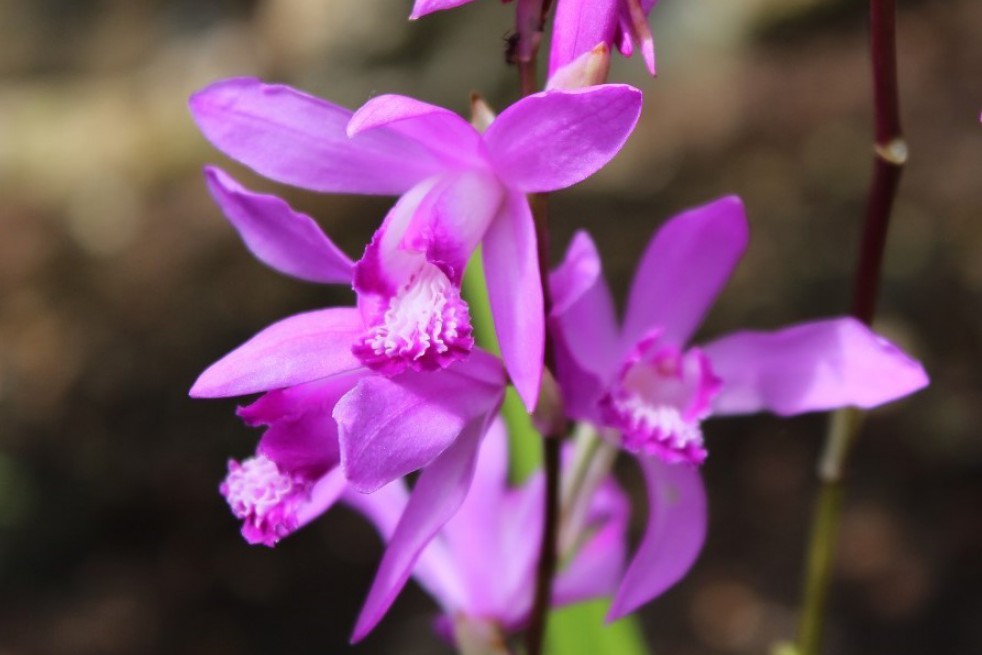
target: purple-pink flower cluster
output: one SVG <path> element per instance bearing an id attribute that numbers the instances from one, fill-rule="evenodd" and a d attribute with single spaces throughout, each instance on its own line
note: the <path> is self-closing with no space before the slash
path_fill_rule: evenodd
<path id="1" fill-rule="evenodd" d="M 315 191 L 398 197 L 356 262 L 348 258 L 315 223 L 276 196 L 250 191 L 217 167 L 205 168 L 206 183 L 216 203 L 254 256 L 272 269 L 306 281 L 353 287 L 356 305 L 308 311 L 270 325 L 203 371 L 190 392 L 197 398 L 261 395 L 238 411 L 245 424 L 264 429 L 253 457 L 231 462 L 220 488 L 249 543 L 273 546 L 341 501 L 371 521 L 388 544 L 352 637 L 360 640 L 379 622 L 411 575 L 432 595 L 442 610 L 445 634 L 460 620 L 490 622 L 503 633 L 522 629 L 529 619 L 543 522 L 544 481 L 541 472 L 517 487 L 507 484 L 506 430 L 498 415 L 507 385 L 513 385 L 530 413 L 538 403 L 548 341 L 566 418 L 636 459 L 647 487 L 648 520 L 642 540 L 627 563 L 628 500 L 606 470 L 583 477 L 571 452 L 564 458 L 563 475 L 586 494 L 564 509 L 567 549 L 551 595 L 554 605 L 609 595 L 611 619 L 630 613 L 677 583 L 695 562 L 707 531 L 707 502 L 699 471 L 708 454 L 706 422 L 713 417 L 767 411 L 783 416 L 847 406 L 870 408 L 909 394 L 928 383 L 921 365 L 855 319 L 831 318 L 772 331 L 742 331 L 695 346 L 690 340 L 747 248 L 749 230 L 741 200 L 730 196 L 681 213 L 656 231 L 638 267 L 622 321 L 618 321 L 596 248 L 587 233 L 577 233 L 558 268 L 543 272 L 529 194 L 559 191 L 590 177 L 615 157 L 640 119 L 642 93 L 628 85 L 579 83 L 603 81 L 609 47 L 629 55 L 636 46 L 654 74 L 654 49 L 646 20 L 655 0 L 557 0 L 549 68 L 554 84 L 507 107 L 482 132 L 454 112 L 404 96 L 381 95 L 352 111 L 285 86 L 240 77 L 218 82 L 191 96 L 190 109 L 203 134 L 223 153 L 271 180 Z M 464 271 L 480 246 L 500 357 L 481 349 L 462 286 Z M 416 0 L 412 17 L 465 4 L 468 0 Z M 541 10 L 542 2 L 517 1 L 519 14 Z M 553 304 L 545 306 L 544 279 Z M 420 472 L 411 487 L 405 476 Z"/>

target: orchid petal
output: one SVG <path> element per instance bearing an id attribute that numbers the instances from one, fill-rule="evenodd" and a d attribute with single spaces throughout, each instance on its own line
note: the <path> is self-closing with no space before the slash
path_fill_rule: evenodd
<path id="1" fill-rule="evenodd" d="M 663 342 L 681 347 L 689 340 L 732 272 L 747 245 L 748 227 L 742 202 L 735 196 L 728 196 L 682 213 L 671 219 L 659 230 L 648 246 L 635 274 L 628 300 L 623 336 L 623 348 L 630 348 L 643 336 L 656 328 L 661 329 Z"/>
<path id="2" fill-rule="evenodd" d="M 316 481 L 310 492 L 310 496 L 308 500 L 297 507 L 296 511 L 297 529 L 306 525 L 322 515 L 335 504 L 348 484 L 340 469 L 335 468 Z"/>
<path id="3" fill-rule="evenodd" d="M 395 479 L 428 465 L 454 442 L 465 426 L 476 417 L 487 413 L 499 402 L 503 392 L 504 380 L 496 359 L 476 351 L 466 360 L 438 373 L 408 371 L 393 378 L 374 376 L 364 378 L 336 404 L 333 414 L 339 426 L 342 468 L 355 489 L 368 494 Z M 489 369 L 494 377 L 486 377 Z"/>
<path id="4" fill-rule="evenodd" d="M 414 140 L 392 130 L 379 129 L 350 140 L 344 131 L 353 113 L 349 110 L 283 85 L 267 85 L 252 78 L 234 78 L 218 82 L 194 94 L 189 101 L 191 111 L 202 132 L 219 150 L 270 179 L 315 191 L 362 194 L 400 194 L 422 180 L 444 169 L 446 165 Z"/>
<path id="5" fill-rule="evenodd" d="M 644 474 L 648 493 L 649 515 L 645 534 L 613 600 L 607 619 L 612 621 L 634 611 L 672 586 L 685 575 L 694 563 L 704 541 L 707 523 L 707 507 L 705 491 L 698 469 L 685 464 L 668 464 L 655 457 L 639 457 L 638 461 Z"/>
<path id="6" fill-rule="evenodd" d="M 602 273 L 601 262 L 594 243 L 586 232 L 577 232 L 563 262 L 549 277 L 554 302 L 550 324 L 556 347 L 557 378 L 562 388 L 566 411 L 575 419 L 599 421 L 597 404 L 617 366 L 619 337 L 614 307 L 610 292 Z"/>
<path id="7" fill-rule="evenodd" d="M 549 63 L 549 77 L 553 76 L 558 69 L 568 64 L 600 43 L 612 44 L 618 24 L 618 10 L 619 2 L 607 0 L 563 0 L 556 5 Z"/>
<path id="8" fill-rule="evenodd" d="M 704 351 L 712 365 L 714 373 L 723 380 L 723 386 L 714 403 L 713 414 L 740 414 L 766 410 L 784 416 L 813 411 L 823 411 L 845 406 L 869 408 L 900 398 L 926 386 L 928 378 L 921 364 L 854 318 L 840 318 L 802 324 L 772 332 L 740 332 L 724 337 L 705 346 Z"/>
<path id="9" fill-rule="evenodd" d="M 221 170 L 213 167 L 205 167 L 206 182 L 213 197 L 249 249 L 257 259 L 275 270 L 307 281 L 325 283 L 351 283 L 353 263 L 320 229 L 314 220 L 303 214 L 295 212 L 286 202 L 272 195 L 254 193 L 243 187 Z"/>
<path id="10" fill-rule="evenodd" d="M 474 0 L 416 0 L 410 18 L 411 20 L 415 20 L 431 13 L 442 10 L 454 8 L 466 4 Z"/>
<path id="11" fill-rule="evenodd" d="M 501 113 L 484 134 L 490 158 L 499 177 L 508 185 L 525 192 L 546 192 L 565 188 L 584 180 L 608 163 L 619 151 L 636 125 L 641 111 L 642 93 L 631 86 L 608 84 L 576 90 L 555 90 L 538 93 L 524 98 Z M 587 49 L 597 45 L 593 40 Z"/>
<path id="12" fill-rule="evenodd" d="M 355 370 L 361 367 L 361 362 L 351 353 L 351 347 L 364 328 L 359 312 L 352 308 L 331 308 L 294 315 L 271 325 L 209 367 L 197 380 L 190 391 L 190 396 L 198 398 L 231 397 L 287 387 Z"/>
<path id="13" fill-rule="evenodd" d="M 534 223 L 526 198 L 518 192 L 509 192 L 499 213 L 492 222 L 485 236 L 483 247 L 483 256 L 489 299 L 503 360 L 513 383 L 529 412 L 532 412 L 537 402 L 542 373 L 544 352 L 544 332 L 543 301 Z"/>
<path id="14" fill-rule="evenodd" d="M 353 138 L 359 135 L 385 128 L 409 138 L 428 150 L 449 168 L 463 169 L 484 166 L 483 159 L 480 154 L 482 148 L 480 134 L 466 120 L 449 110 L 402 95 L 386 94 L 371 99 L 354 113 L 346 129 L 348 136 Z"/>
<path id="15" fill-rule="evenodd" d="M 239 408 L 238 414 L 247 424 L 268 426 L 261 439 L 257 451 L 275 462 L 281 470 L 302 474 L 315 479 L 340 462 L 337 427 L 331 413 L 338 399 L 353 386 L 364 372 L 359 371 L 351 374 L 335 376 L 266 393 L 250 405 Z"/>
<path id="16" fill-rule="evenodd" d="M 371 589 L 357 621 L 351 642 L 361 641 L 381 619 L 405 584 L 420 554 L 440 529 L 456 512 L 467 494 L 474 471 L 479 446 L 489 418 L 481 416 L 468 423 L 454 443 L 450 446 L 422 472 L 390 543 L 383 557 Z"/>

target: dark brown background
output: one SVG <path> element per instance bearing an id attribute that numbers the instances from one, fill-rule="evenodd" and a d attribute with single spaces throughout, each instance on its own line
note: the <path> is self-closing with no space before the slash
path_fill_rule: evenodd
<path id="1" fill-rule="evenodd" d="M 490 0 L 409 25 L 409 0 L 31 0 L 0 0 L 0 655 L 431 653 L 438 649 L 428 631 L 434 605 L 411 588 L 364 646 L 343 647 L 380 549 L 372 531 L 345 511 L 336 511 L 272 551 L 245 546 L 216 488 L 227 457 L 248 455 L 256 437 L 232 416 L 233 402 L 192 402 L 185 392 L 202 367 L 269 322 L 289 313 L 350 300 L 350 294 L 281 278 L 252 260 L 209 201 L 199 171 L 204 162 L 226 162 L 199 137 L 183 106 L 188 93 L 219 77 L 242 73 L 287 82 L 353 107 L 379 92 L 404 92 L 464 111 L 469 91 L 482 90 L 499 108 L 514 99 L 514 76 L 500 57 L 512 10 Z M 578 225 L 593 230 L 620 296 L 650 231 L 677 209 L 732 191 L 745 199 L 754 231 L 749 253 L 703 329 L 706 336 L 741 327 L 764 328 L 842 312 L 848 305 L 849 282 L 870 163 L 870 125 L 863 1 L 665 0 L 654 15 L 660 78 L 647 80 L 640 61 L 619 62 L 613 74 L 646 90 L 644 121 L 619 159 L 589 182 L 554 197 L 555 258 Z M 853 463 L 829 629 L 829 653 L 965 653 L 982 651 L 982 437 L 982 224 L 982 141 L 977 117 L 982 106 L 982 5 L 976 0 L 900 3 L 902 111 L 911 149 L 887 256 L 880 328 L 924 360 L 935 381 L 926 393 L 872 414 Z M 712 525 L 707 549 L 689 579 L 642 612 L 646 632 L 659 654 L 764 653 L 771 641 L 791 634 L 822 416 L 785 421 L 763 416 L 708 424 Z M 356 256 L 392 200 L 282 192 L 317 218 L 349 253 Z M 266 185 L 230 165 L 250 185 Z"/>

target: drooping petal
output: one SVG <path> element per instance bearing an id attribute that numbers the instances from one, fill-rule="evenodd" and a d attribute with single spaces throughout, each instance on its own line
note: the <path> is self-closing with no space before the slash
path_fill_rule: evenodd
<path id="1" fill-rule="evenodd" d="M 611 621 L 631 613 L 672 586 L 685 575 L 694 563 L 703 544 L 707 523 L 707 509 L 705 492 L 698 468 L 684 464 L 667 464 L 654 457 L 638 457 L 638 461 L 644 473 L 648 495 L 649 515 L 645 533 L 615 596 L 607 618 Z"/>
<path id="2" fill-rule="evenodd" d="M 356 371 L 278 390 L 268 392 L 249 405 L 238 409 L 238 414 L 247 424 L 267 426 L 256 450 L 275 462 L 282 470 L 303 474 L 310 478 L 317 478 L 340 462 L 337 426 L 331 414 L 334 406 L 340 397 L 354 386 L 360 377 L 367 375 L 366 371 Z"/>
<path id="3" fill-rule="evenodd" d="M 618 24 L 620 0 L 562 0 L 556 5 L 549 64 L 549 76 L 554 75 L 558 69 L 568 64 L 600 43 L 612 45 Z"/>
<path id="4" fill-rule="evenodd" d="M 492 410 L 500 401 L 504 385 L 503 373 L 494 357 L 476 351 L 470 358 L 438 373 L 420 373 L 409 371 L 393 378 L 374 376 L 364 378 L 336 404 L 333 414 L 339 426 L 342 468 L 355 489 L 368 493 L 399 477 L 426 466 L 451 445 L 468 423 Z"/>
<path id="5" fill-rule="evenodd" d="M 405 96 L 388 94 L 373 98 L 355 112 L 347 126 L 347 135 L 352 138 L 383 128 L 403 135 L 419 144 L 447 165 L 448 169 L 488 168 L 482 154 L 481 136 L 469 123 L 457 114 L 446 109 Z"/>
<path id="6" fill-rule="evenodd" d="M 628 299 L 623 336 L 623 347 L 630 348 L 645 334 L 660 328 L 663 342 L 681 347 L 689 340 L 727 280 L 746 247 L 748 239 L 748 227 L 742 202 L 735 196 L 728 196 L 677 215 L 660 228 L 647 248 L 635 274 Z"/>
<path id="7" fill-rule="evenodd" d="M 508 185 L 525 192 L 545 192 L 566 188 L 587 178 L 608 163 L 619 151 L 636 125 L 641 111 L 642 93 L 631 86 L 610 84 L 575 90 L 557 90 L 541 92 L 522 99 L 501 113 L 484 134 L 484 138 L 496 173 Z M 589 44 L 588 50 L 596 45 L 595 41 Z"/>
<path id="8" fill-rule="evenodd" d="M 544 352 L 544 331 L 543 302 L 534 223 L 526 198 L 520 193 L 509 191 L 499 214 L 492 222 L 485 236 L 483 247 L 483 260 L 486 274 L 489 299 L 503 359 L 511 380 L 530 413 L 537 402 L 542 373 Z"/>
<path id="9" fill-rule="evenodd" d="M 920 363 L 855 319 L 840 318 L 802 324 L 772 332 L 738 332 L 710 343 L 704 350 L 717 374 L 723 381 L 722 389 L 714 404 L 714 414 L 740 414 L 766 410 L 785 416 L 811 411 L 823 411 L 845 406 L 869 408 L 900 398 L 926 386 L 929 379 Z"/>
<path id="10" fill-rule="evenodd" d="M 189 101 L 191 111 L 202 132 L 219 150 L 263 175 L 277 181 L 316 191 L 346 193 L 394 195 L 402 193 L 420 181 L 444 169 L 444 163 L 412 139 L 392 130 L 378 129 L 352 139 L 347 136 L 346 127 L 352 115 L 351 111 L 286 86 L 265 84 L 253 78 L 234 78 L 217 82 L 193 95 Z"/>
<path id="11" fill-rule="evenodd" d="M 362 365 L 352 353 L 351 346 L 364 329 L 359 312 L 352 308 L 332 308 L 294 315 L 271 325 L 209 367 L 197 380 L 190 391 L 190 397 L 207 398 L 238 396 L 287 387 L 355 370 Z"/>
<path id="12" fill-rule="evenodd" d="M 650 0 L 626 0 L 621 9 L 620 16 L 620 30 L 627 39 L 640 45 L 643 58 L 650 74 L 656 75 L 656 64 L 653 37 L 647 19 L 648 14 L 655 3 Z M 630 56 L 630 51 L 626 51 L 624 56 Z"/>
<path id="13" fill-rule="evenodd" d="M 578 232 L 571 243 L 563 263 L 549 276 L 554 305 L 549 325 L 556 343 L 557 377 L 562 389 L 566 411 L 574 418 L 598 422 L 598 401 L 604 393 L 619 363 L 619 337 L 614 307 L 610 292 L 602 273 L 601 262 L 594 243 L 586 232 Z"/>
<path id="14" fill-rule="evenodd" d="M 479 446 L 489 418 L 482 416 L 472 420 L 461 433 L 458 439 L 422 472 L 380 565 L 371 589 L 357 621 L 351 642 L 357 642 L 366 636 L 381 619 L 405 584 L 420 554 L 440 529 L 456 512 L 466 496 L 474 471 Z"/>
<path id="15" fill-rule="evenodd" d="M 468 3 L 474 0 L 416 0 L 411 14 L 410 19 L 414 20 L 437 11 L 454 8 Z"/>
<path id="16" fill-rule="evenodd" d="M 253 255 L 262 262 L 275 270 L 307 281 L 325 283 L 350 283 L 353 275 L 353 263 L 321 230 L 313 219 L 295 211 L 285 202 L 275 196 L 251 192 L 218 168 L 205 167 L 206 182 L 213 197 Z"/>

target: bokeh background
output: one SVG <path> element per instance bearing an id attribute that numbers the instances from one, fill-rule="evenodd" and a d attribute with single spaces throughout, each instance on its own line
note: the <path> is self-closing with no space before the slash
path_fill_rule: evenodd
<path id="1" fill-rule="evenodd" d="M 235 420 L 232 401 L 190 401 L 185 392 L 203 367 L 264 325 L 293 312 L 350 301 L 350 293 L 284 279 L 252 260 L 208 198 L 199 171 L 205 162 L 219 162 L 255 188 L 274 188 L 223 159 L 197 132 L 184 106 L 190 92 L 224 75 L 255 75 L 296 85 L 351 107 L 382 91 L 407 93 L 463 111 L 473 89 L 501 108 L 515 99 L 515 76 L 501 57 L 513 10 L 490 0 L 410 24 L 405 0 L 0 0 L 0 655 L 443 653 L 429 632 L 435 606 L 412 587 L 369 640 L 349 651 L 344 644 L 381 552 L 375 534 L 357 518 L 339 509 L 271 551 L 246 546 L 216 489 L 228 457 L 248 456 L 258 435 Z M 661 73 L 652 82 L 638 60 L 618 62 L 613 76 L 646 90 L 644 120 L 611 167 L 553 200 L 555 260 L 579 226 L 594 232 L 619 298 L 651 230 L 675 211 L 725 193 L 739 193 L 747 203 L 754 236 L 747 256 L 704 327 L 705 336 L 740 327 L 768 328 L 845 311 L 870 165 L 871 139 L 864 2 L 854 0 L 665 0 L 653 16 Z M 899 35 L 903 116 L 912 154 L 902 185 L 886 259 L 879 327 L 924 360 L 934 379 L 929 391 L 871 414 L 853 462 L 828 629 L 829 653 L 966 653 L 982 651 L 982 217 L 982 4 L 975 0 L 901 2 Z M 715 655 L 765 652 L 771 642 L 791 635 L 823 416 L 788 420 L 760 417 L 709 423 L 711 530 L 704 554 L 688 579 L 640 613 L 655 653 Z M 279 188 L 296 206 L 317 217 L 348 253 L 356 257 L 389 205 L 390 199 L 324 196 Z M 637 493 L 638 475 L 625 465 L 625 483 Z"/>

